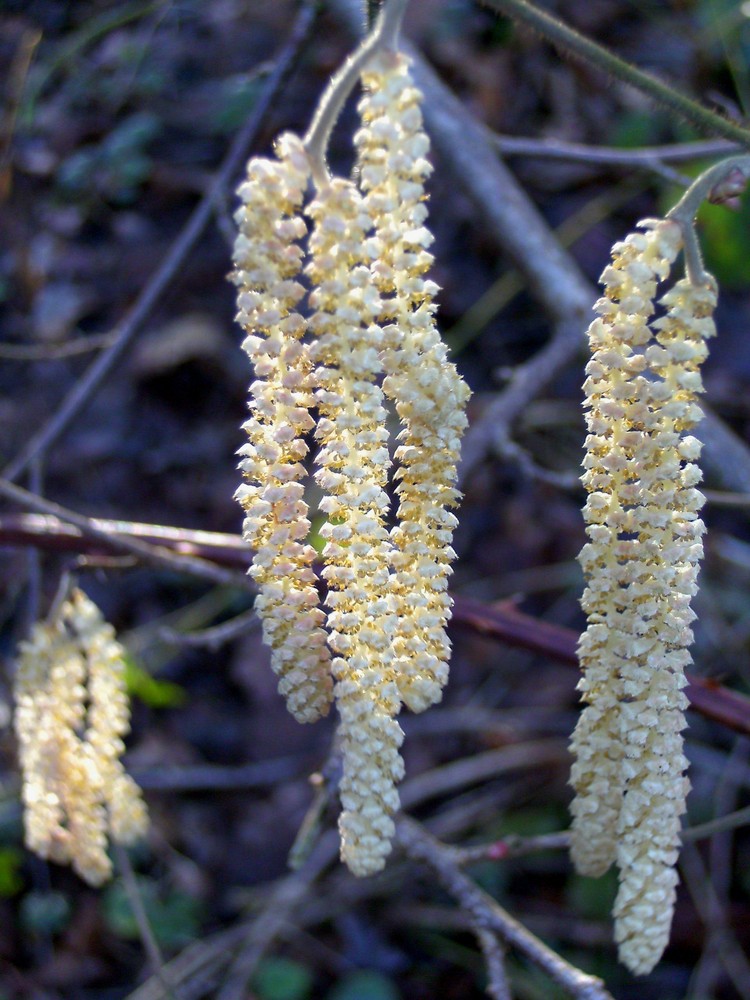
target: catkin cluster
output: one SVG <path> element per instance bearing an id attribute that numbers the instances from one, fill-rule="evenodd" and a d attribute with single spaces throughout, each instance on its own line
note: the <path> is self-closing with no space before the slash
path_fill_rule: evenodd
<path id="1" fill-rule="evenodd" d="M 242 187 L 234 258 L 240 321 L 255 372 L 241 466 L 246 481 L 237 494 L 245 510 L 244 537 L 256 551 L 251 572 L 260 587 L 256 605 L 289 708 L 303 722 L 324 715 L 333 696 L 338 707 L 343 765 L 340 826 L 342 859 L 357 876 L 381 870 L 389 851 L 403 765 L 399 750 L 404 735 L 396 719 L 403 703 L 417 712 L 438 700 L 447 678 L 449 645 L 445 630 L 450 613 L 447 583 L 455 518 L 449 508 L 457 503 L 456 466 L 468 391 L 449 359 L 435 327 L 433 297 L 438 287 L 425 276 L 432 261 L 423 183 L 431 170 L 417 91 L 403 55 L 383 50 L 364 69 L 354 180 L 336 177 L 311 182 L 311 170 L 302 141 L 287 134 L 276 143 L 276 160 L 252 159 Z M 305 458 L 313 441 L 316 447 L 314 479 L 321 493 L 322 600 L 316 589 L 305 486 Z M 393 461 L 389 448 L 389 399 L 403 427 Z M 396 523 L 392 526 L 388 483 L 398 478 Z"/>
<path id="2" fill-rule="evenodd" d="M 76 589 L 51 621 L 36 624 L 28 641 L 21 643 L 15 686 L 15 727 L 19 743 L 26 845 L 37 854 L 58 863 L 71 863 L 75 871 L 91 885 L 100 885 L 112 876 L 112 865 L 106 849 L 108 838 L 128 846 L 145 834 L 149 820 L 139 788 L 122 767 L 123 738 L 130 729 L 129 703 L 125 687 L 124 651 L 98 609 L 82 591 Z"/>
<path id="3" fill-rule="evenodd" d="M 695 398 L 702 390 L 700 366 L 707 353 L 706 340 L 715 333 L 712 316 L 717 298 L 713 282 L 697 287 L 684 278 L 659 300 L 664 315 L 654 320 L 657 285 L 667 277 L 682 244 L 680 225 L 670 220 L 648 221 L 612 251 L 612 263 L 601 276 L 606 290 L 588 332 L 591 353 L 585 385 L 588 431 L 582 481 L 589 495 L 584 510 L 589 540 L 579 556 L 587 583 L 581 603 L 589 621 L 578 648 L 583 674 L 579 687 L 586 705 L 574 734 L 572 856 L 580 873 L 597 877 L 616 863 L 620 882 L 613 914 L 621 961 L 640 975 L 653 969 L 667 944 L 677 883 L 676 862 L 688 784 L 681 734 L 686 706 L 684 669 L 690 662 L 691 625 L 704 526 L 698 515 L 704 497 L 698 490 L 700 442 L 688 433 L 702 417 Z"/>

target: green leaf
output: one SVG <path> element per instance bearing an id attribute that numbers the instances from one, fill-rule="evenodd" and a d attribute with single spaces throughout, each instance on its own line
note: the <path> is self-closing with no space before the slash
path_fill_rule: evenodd
<path id="1" fill-rule="evenodd" d="M 23 852 L 17 847 L 9 846 L 0 848 L 0 897 L 8 898 L 17 895 L 25 885 L 20 873 L 20 868 L 23 862 Z"/>
<path id="2" fill-rule="evenodd" d="M 305 1000 L 309 997 L 313 982 L 313 975 L 307 967 L 296 961 L 285 958 L 271 957 L 263 960 L 260 964 L 253 981 L 253 987 L 260 1000 Z"/>
<path id="3" fill-rule="evenodd" d="M 347 975 L 328 993 L 327 1000 L 401 1000 L 401 995 L 399 991 L 390 979 L 380 973 L 373 970 L 358 970 Z"/>
<path id="4" fill-rule="evenodd" d="M 184 688 L 174 682 L 156 679 L 142 667 L 129 657 L 125 657 L 126 666 L 125 675 L 127 690 L 132 697 L 137 697 L 150 708 L 168 708 L 181 706 L 185 703 L 187 696 Z"/>

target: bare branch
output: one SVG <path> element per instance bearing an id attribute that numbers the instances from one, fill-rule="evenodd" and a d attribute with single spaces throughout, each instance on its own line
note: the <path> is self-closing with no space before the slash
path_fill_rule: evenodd
<path id="1" fill-rule="evenodd" d="M 494 1000 L 513 1000 L 505 969 L 504 953 L 496 934 L 481 926 L 476 926 L 475 932 L 484 956 L 487 968 L 488 982 L 486 993 Z"/>
<path id="2" fill-rule="evenodd" d="M 220 566 L 246 568 L 251 554 L 239 536 L 117 521 L 84 518 L 0 480 L 0 493 L 11 491 L 13 497 L 31 506 L 30 497 L 38 508 L 54 516 L 40 518 L 33 515 L 5 516 L 0 519 L 0 544 L 31 544 L 39 547 L 75 551 L 122 551 L 218 582 L 253 589 L 251 580 L 235 574 L 224 574 Z M 461 595 L 454 595 L 453 621 L 500 640 L 512 646 L 525 648 L 577 667 L 577 633 L 570 629 L 548 623 L 519 611 L 511 602 L 489 605 Z M 686 692 L 695 711 L 741 733 L 750 734 L 750 698 L 726 688 L 715 681 L 688 674 L 689 682 Z M 66 520 L 80 529 L 78 535 L 62 524 Z M 202 557 L 172 554 L 194 551 Z M 149 545 L 137 540 L 147 538 L 155 544 Z"/>
<path id="3" fill-rule="evenodd" d="M 3 479 L 0 479 L 0 494 L 15 503 L 54 517 L 75 526 L 81 533 L 101 542 L 111 550 L 135 556 L 148 563 L 164 566 L 172 570 L 207 579 L 216 584 L 238 587 L 243 589 L 254 590 L 254 585 L 248 577 L 227 570 L 205 559 L 175 553 L 163 545 L 153 545 L 135 538 L 116 533 L 111 534 L 100 528 L 96 521 L 40 497 Z"/>
<path id="4" fill-rule="evenodd" d="M 511 136 L 488 132 L 490 139 L 501 154 L 507 156 L 526 156 L 534 158 L 557 159 L 627 168 L 637 166 L 652 168 L 656 163 L 693 161 L 702 158 L 728 155 L 741 149 L 738 144 L 725 140 L 705 140 L 674 144 L 631 148 L 591 145 L 555 139 L 535 139 Z"/>
<path id="5" fill-rule="evenodd" d="M 397 821 L 397 839 L 406 854 L 414 860 L 426 863 L 435 873 L 444 887 L 470 916 L 475 926 L 494 932 L 508 945 L 514 948 L 541 969 L 571 996 L 580 1000 L 613 1000 L 601 980 L 583 972 L 564 960 L 516 920 L 467 876 L 456 865 L 451 849 L 435 839 L 418 822 L 401 815 Z"/>
<path id="6" fill-rule="evenodd" d="M 167 1000 L 180 1000 L 165 968 L 164 959 L 150 923 L 127 852 L 121 845 L 115 843 L 114 848 L 123 885 L 137 925 L 142 944 L 151 964 L 154 975 L 161 985 Z"/>

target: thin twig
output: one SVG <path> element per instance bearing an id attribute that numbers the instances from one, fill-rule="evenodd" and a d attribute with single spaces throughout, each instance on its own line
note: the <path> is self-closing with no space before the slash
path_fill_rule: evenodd
<path id="1" fill-rule="evenodd" d="M 725 491 L 719 491 L 708 489 L 702 490 L 708 505 L 726 507 L 745 508 L 750 507 L 750 493 Z"/>
<path id="2" fill-rule="evenodd" d="M 521 22 L 543 36 L 565 55 L 597 68 L 643 93 L 655 103 L 679 115 L 706 135 L 723 137 L 746 148 L 750 147 L 750 135 L 747 130 L 703 106 L 654 76 L 641 70 L 526 0 L 481 0 L 485 5 L 504 15 Z"/>
<path id="3" fill-rule="evenodd" d="M 485 993 L 494 1000 L 513 1000 L 505 968 L 504 953 L 496 934 L 480 925 L 477 925 L 474 930 L 484 956 L 487 969 L 488 981 Z"/>
<path id="4" fill-rule="evenodd" d="M 154 974 L 162 986 L 165 996 L 171 1000 L 180 1000 L 175 987 L 166 971 L 164 959 L 147 915 L 128 854 L 122 846 L 115 843 L 114 850 L 124 889 L 137 924 L 140 937 Z"/>
<path id="5" fill-rule="evenodd" d="M 166 626 L 158 627 L 157 634 L 162 641 L 197 648 L 207 647 L 211 650 L 217 650 L 223 645 L 233 641 L 240 636 L 252 633 L 260 628 L 260 621 L 254 610 L 251 609 L 221 624 L 198 630 L 185 632 Z"/>
<path id="6" fill-rule="evenodd" d="M 709 140 L 632 148 L 592 145 L 553 139 L 534 139 L 487 132 L 500 153 L 506 156 L 526 156 L 536 158 L 580 161 L 589 164 L 603 164 L 626 168 L 634 166 L 649 168 L 660 162 L 682 162 L 718 156 L 728 155 L 741 149 L 737 143 L 725 140 Z"/>
<path id="7" fill-rule="evenodd" d="M 133 555 L 149 563 L 163 566 L 172 570 L 206 579 L 216 584 L 254 590 L 253 582 L 244 575 L 227 570 L 207 560 L 171 552 L 168 547 L 152 545 L 135 538 L 129 538 L 119 534 L 109 534 L 101 529 L 94 520 L 38 496 L 5 480 L 0 477 L 0 494 L 15 503 L 55 517 L 72 524 L 84 534 L 102 542 L 111 549 Z"/>
<path id="8" fill-rule="evenodd" d="M 219 972 L 231 959 L 234 950 L 247 934 L 253 923 L 244 922 L 203 940 L 196 941 L 168 963 L 165 968 L 174 983 L 179 984 L 183 1000 L 206 996 L 205 987 L 207 983 L 215 983 Z M 167 1000 L 167 996 L 158 978 L 153 976 L 127 996 L 126 1000 Z"/>
<path id="9" fill-rule="evenodd" d="M 274 787 L 282 782 L 297 779 L 309 772 L 312 761 L 293 756 L 266 759 L 258 762 L 234 766 L 210 765 L 212 764 L 151 767 L 130 766 L 130 772 L 141 788 L 148 791 L 179 792 L 191 793 L 201 791 L 213 792 L 234 791 L 245 791 L 249 789 Z"/>
<path id="10" fill-rule="evenodd" d="M 222 577 L 220 566 L 244 568 L 249 565 L 250 553 L 240 536 L 151 525 L 84 518 L 21 490 L 18 495 L 33 498 L 38 507 L 58 516 L 38 518 L 33 515 L 0 518 L 0 544 L 31 544 L 42 548 L 89 551 L 93 548 L 129 552 L 169 566 L 187 572 L 221 582 L 253 589 L 251 580 L 233 575 Z M 549 623 L 519 611 L 512 602 L 491 605 L 460 595 L 454 595 L 453 622 L 501 640 L 511 646 L 524 648 L 573 666 L 578 664 L 576 649 L 579 636 L 573 630 Z M 686 693 L 694 710 L 738 732 L 750 735 L 750 698 L 724 687 L 719 683 L 689 674 Z M 73 525 L 80 524 L 80 532 L 75 534 L 61 526 L 63 521 L 60 510 Z M 168 551 L 200 553 L 200 559 L 183 555 L 170 555 Z M 148 538 L 159 546 L 147 546 L 135 542 L 135 538 Z M 20 489 L 0 482 L 0 491 Z"/>
<path id="11" fill-rule="evenodd" d="M 397 840 L 407 855 L 414 860 L 426 863 L 434 872 L 444 887 L 471 917 L 475 925 L 497 933 L 507 945 L 514 948 L 542 970 L 571 996 L 581 1000 L 613 1000 L 602 981 L 579 970 L 563 959 L 517 921 L 493 899 L 464 874 L 456 864 L 450 849 L 431 836 L 420 824 L 404 816 L 397 818 Z"/>
<path id="12" fill-rule="evenodd" d="M 338 837 L 336 831 L 328 831 L 321 839 L 304 867 L 278 880 L 266 899 L 263 910 L 252 919 L 206 940 L 191 945 L 164 967 L 174 983 L 180 984 L 184 1000 L 191 996 L 205 996 L 205 991 L 196 992 L 189 989 L 194 978 L 204 984 L 208 977 L 215 982 L 218 972 L 231 960 L 236 949 L 241 946 L 223 989 L 212 993 L 216 1000 L 224 1000 L 233 996 L 246 997 L 245 983 L 252 975 L 257 964 L 309 893 L 310 888 L 335 858 L 338 851 Z M 152 977 L 125 999 L 127 1000 L 166 1000 L 164 991 L 157 977 Z M 239 984 L 240 993 L 234 988 Z M 232 992 L 225 992 L 231 986 Z"/>
<path id="13" fill-rule="evenodd" d="M 708 838 L 718 833 L 737 828 L 750 825 L 750 806 L 739 810 L 695 826 L 687 828 L 682 832 L 682 841 L 696 841 Z"/>
<path id="14" fill-rule="evenodd" d="M 685 843 L 680 854 L 679 866 L 686 886 L 708 934 L 711 946 L 714 947 L 727 975 L 737 991 L 738 996 L 746 1000 L 750 997 L 750 962 L 741 947 L 734 932 L 728 923 L 727 916 L 717 897 L 701 855 L 693 843 Z"/>
<path id="15" fill-rule="evenodd" d="M 49 551 L 63 551 L 97 555 L 112 553 L 112 538 L 138 540 L 151 545 L 163 547 L 181 555 L 205 559 L 219 566 L 246 570 L 251 564 L 252 551 L 239 535 L 103 518 L 86 518 L 87 525 L 97 530 L 87 535 L 73 524 L 51 515 L 24 513 L 0 515 L 0 545 L 28 545 Z"/>
<path id="16" fill-rule="evenodd" d="M 9 481 L 16 480 L 35 456 L 47 450 L 65 431 L 73 420 L 89 402 L 129 347 L 158 300 L 181 269 L 185 259 L 198 240 L 213 214 L 215 206 L 245 158 L 269 109 L 295 65 L 297 57 L 312 27 L 317 7 L 315 0 L 308 0 L 303 5 L 247 122 L 235 137 L 211 184 L 172 245 L 164 260 L 117 329 L 117 339 L 93 362 L 66 396 L 58 409 L 49 420 L 29 441 L 18 456 L 1 473 Z"/>
<path id="17" fill-rule="evenodd" d="M 258 915 L 246 940 L 228 972 L 225 983 L 216 995 L 216 1000 L 243 1000 L 247 995 L 247 984 L 254 972 L 259 961 L 305 898 L 313 884 L 331 863 L 338 853 L 338 832 L 329 830 L 319 841 L 303 866 L 279 881 L 270 896 L 262 913 Z"/>
<path id="18" fill-rule="evenodd" d="M 109 347 L 117 340 L 117 333 L 106 333 L 98 335 L 87 336 L 83 335 L 59 344 L 15 344 L 7 342 L 0 342 L 0 358 L 8 360 L 23 361 L 53 361 Z"/>
<path id="19" fill-rule="evenodd" d="M 570 835 L 568 831 L 522 837 L 518 835 L 510 835 L 489 843 L 463 848 L 453 848 L 456 863 L 463 866 L 483 860 L 499 861 L 533 854 L 548 850 L 568 850 L 570 843 Z"/>
<path id="20" fill-rule="evenodd" d="M 402 806 L 408 809 L 437 796 L 449 794 L 473 784 L 499 777 L 513 771 L 557 767 L 563 762 L 567 765 L 567 743 L 559 739 L 550 738 L 533 741 L 526 741 L 458 759 L 410 778 L 401 786 L 400 797 Z"/>

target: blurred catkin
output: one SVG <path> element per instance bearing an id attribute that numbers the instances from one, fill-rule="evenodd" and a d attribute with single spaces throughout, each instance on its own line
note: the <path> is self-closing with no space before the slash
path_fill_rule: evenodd
<path id="1" fill-rule="evenodd" d="M 100 885 L 112 876 L 112 865 L 106 849 L 108 837 L 127 846 L 144 835 L 148 825 L 147 811 L 137 784 L 125 773 L 121 760 L 124 749 L 123 738 L 130 729 L 130 710 L 126 691 L 124 651 L 98 609 L 82 591 L 76 589 L 51 621 L 36 624 L 28 640 L 21 643 L 15 686 L 15 727 L 19 743 L 26 845 L 37 854 L 59 863 L 69 863 L 89 884 Z"/>

